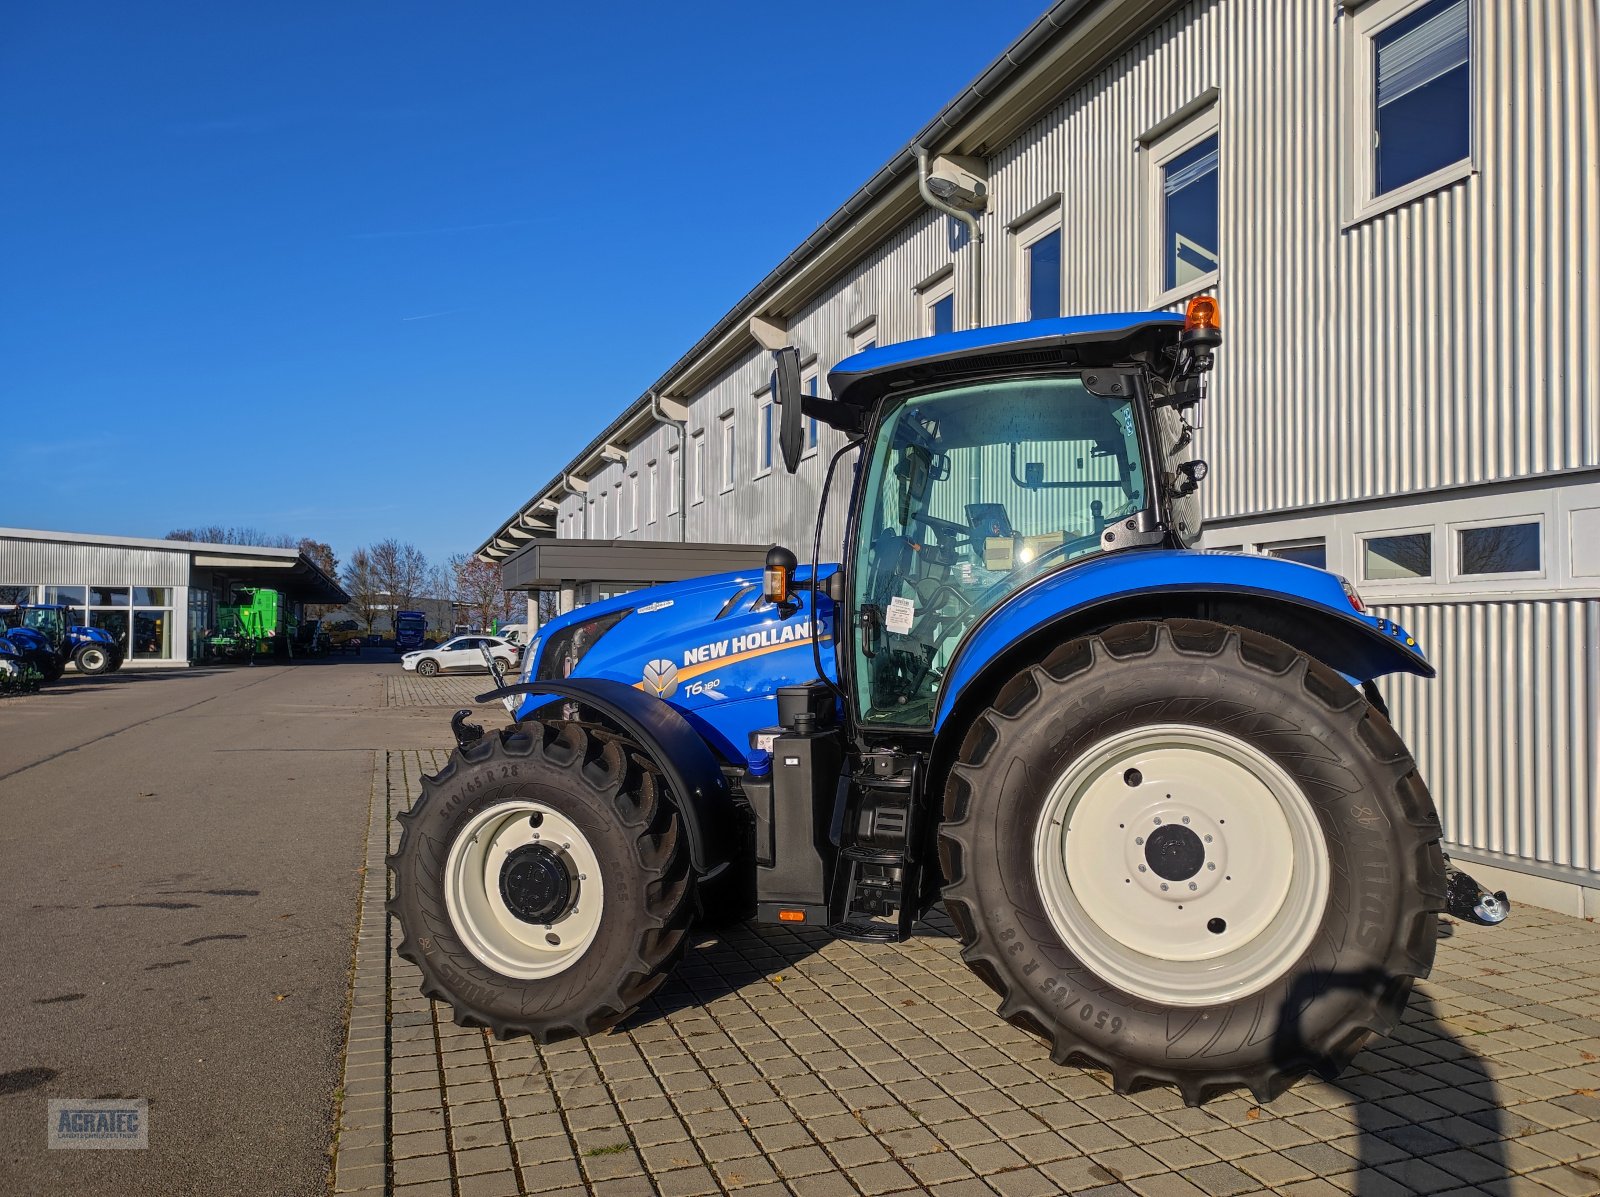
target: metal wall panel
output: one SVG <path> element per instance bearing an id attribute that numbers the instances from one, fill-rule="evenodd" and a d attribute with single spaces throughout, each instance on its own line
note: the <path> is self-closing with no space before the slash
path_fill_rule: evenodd
<path id="1" fill-rule="evenodd" d="M 1407 676 L 1385 679 L 1399 731 L 1413 750 L 1439 809 L 1448 843 L 1584 870 L 1600 871 L 1600 818 L 1594 809 L 1600 774 L 1600 600 L 1415 604 L 1372 608 L 1411 629 L 1441 673 L 1435 682 Z"/>
<path id="2" fill-rule="evenodd" d="M 7 537 L 0 537 L 0 585 L 70 585 L 103 584 L 171 587 L 189 585 L 190 555 L 186 550 L 171 551 Z"/>

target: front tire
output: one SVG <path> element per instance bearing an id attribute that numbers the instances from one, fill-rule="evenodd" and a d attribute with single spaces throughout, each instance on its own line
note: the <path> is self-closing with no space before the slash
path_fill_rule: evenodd
<path id="1" fill-rule="evenodd" d="M 1120 1093 L 1153 1084 L 1175 1085 L 1191 1105 L 1239 1085 L 1268 1101 L 1309 1071 L 1336 1076 L 1370 1035 L 1393 1027 L 1416 979 L 1430 971 L 1445 890 L 1437 815 L 1411 757 L 1386 720 L 1338 674 L 1274 639 L 1249 630 L 1190 620 L 1127 624 L 1069 643 L 1012 680 L 968 731 L 950 778 L 940 839 L 946 901 L 970 967 L 1002 996 L 1001 1016 L 1051 1042 L 1053 1059 L 1104 1068 Z"/>
<path id="2" fill-rule="evenodd" d="M 418 662 L 416 667 L 416 671 L 420 676 L 427 677 L 432 677 L 437 675 L 440 671 L 439 663 L 435 660 L 430 658 L 426 658 Z"/>
<path id="3" fill-rule="evenodd" d="M 680 820 L 658 772 L 630 741 L 572 723 L 529 722 L 488 736 L 456 754 L 439 774 L 424 778 L 421 796 L 399 819 L 403 829 L 398 851 L 387 860 L 395 881 L 390 908 L 404 931 L 399 953 L 422 970 L 422 993 L 451 1006 L 458 1025 L 491 1028 L 499 1039 L 528 1034 L 543 1043 L 605 1031 L 632 1012 L 661 984 L 683 951 L 695 908 L 695 885 Z"/>
<path id="4" fill-rule="evenodd" d="M 91 644 L 80 647 L 74 655 L 74 662 L 79 672 L 86 675 L 99 675 L 110 671 L 114 668 L 112 654 L 98 645 Z"/>

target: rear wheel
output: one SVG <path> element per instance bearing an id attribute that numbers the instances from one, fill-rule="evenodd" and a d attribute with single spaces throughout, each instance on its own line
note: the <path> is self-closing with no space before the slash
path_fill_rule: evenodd
<path id="1" fill-rule="evenodd" d="M 416 667 L 416 671 L 419 675 L 427 677 L 432 677 L 438 674 L 440 670 L 439 664 L 435 659 L 429 658 L 425 658 L 418 662 Z"/>
<path id="2" fill-rule="evenodd" d="M 1124 625 L 1064 646 L 1008 683 L 965 738 L 949 784 L 941 839 L 946 901 L 972 968 L 1002 995 L 1001 1015 L 1051 1042 L 1054 1059 L 1105 1068 L 1121 1092 L 1157 1082 L 1176 1085 L 1191 1104 L 1241 1084 L 1266 1101 L 1310 1070 L 1337 1074 L 1371 1033 L 1393 1027 L 1416 979 L 1430 968 L 1444 883 L 1437 816 L 1408 751 L 1382 716 L 1340 676 L 1273 638 L 1198 620 Z"/>
<path id="3" fill-rule="evenodd" d="M 112 654 L 98 644 L 88 644 L 80 647 L 74 655 L 74 662 L 79 672 L 88 675 L 98 675 L 109 671 L 114 667 L 112 663 Z"/>
<path id="4" fill-rule="evenodd" d="M 399 849 L 388 861 L 395 878 L 390 908 L 405 933 L 398 952 L 421 969 L 423 993 L 451 1005 L 458 1024 L 491 1028 L 500 1039 L 524 1033 L 545 1042 L 604 1031 L 629 1014 L 660 985 L 682 952 L 695 910 L 694 884 L 679 818 L 654 767 L 629 741 L 574 724 L 531 722 L 485 737 L 424 782 L 420 798 L 399 818 L 403 828 Z"/>

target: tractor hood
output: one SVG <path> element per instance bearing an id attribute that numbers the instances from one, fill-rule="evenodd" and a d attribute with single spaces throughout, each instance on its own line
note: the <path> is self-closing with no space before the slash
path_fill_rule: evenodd
<path id="1" fill-rule="evenodd" d="M 824 673 L 834 677 L 831 601 L 819 591 L 817 618 L 812 617 L 809 567 L 796 570 L 793 603 L 781 609 L 763 600 L 760 569 L 714 575 L 644 589 L 582 607 L 541 627 L 523 677 L 535 685 L 540 679 L 599 678 L 622 683 L 672 704 L 724 759 L 741 761 L 749 750 L 749 734 L 777 723 L 776 698 L 780 686 L 812 682 L 817 676 L 816 657 L 821 656 Z M 553 700 L 553 695 L 534 693 L 524 698 L 516 714 L 522 719 Z M 822 566 L 818 577 L 828 577 L 838 566 Z"/>
<path id="2" fill-rule="evenodd" d="M 1177 345 L 1185 320 L 1177 313 L 1133 312 L 1055 318 L 967 330 L 868 349 L 843 360 L 828 374 L 829 397 L 807 397 L 803 402 L 804 413 L 845 432 L 859 435 L 868 425 L 867 415 L 882 396 L 928 382 L 946 383 L 1003 369 L 1107 367 L 1153 361 L 1156 354 Z"/>

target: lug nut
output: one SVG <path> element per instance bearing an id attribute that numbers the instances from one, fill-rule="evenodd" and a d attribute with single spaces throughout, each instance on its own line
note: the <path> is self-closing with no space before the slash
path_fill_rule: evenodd
<path id="1" fill-rule="evenodd" d="M 1208 870 L 1214 871 L 1216 867 L 1215 862 L 1207 862 L 1207 866 Z"/>
<path id="2" fill-rule="evenodd" d="M 1136 845 L 1143 845 L 1145 841 L 1143 836 L 1136 836 Z"/>
<path id="3" fill-rule="evenodd" d="M 1190 823 L 1190 817 L 1184 816 L 1181 821 L 1186 825 Z"/>
<path id="4" fill-rule="evenodd" d="M 1166 883 L 1162 883 L 1160 887 L 1163 892 L 1168 891 L 1170 886 Z"/>
<path id="5" fill-rule="evenodd" d="M 1189 882 L 1188 885 L 1189 890 L 1194 891 L 1197 889 L 1197 884 L 1194 882 Z"/>
<path id="6" fill-rule="evenodd" d="M 1147 867 L 1144 865 L 1139 865 L 1138 867 L 1140 872 L 1143 873 L 1147 872 Z"/>

